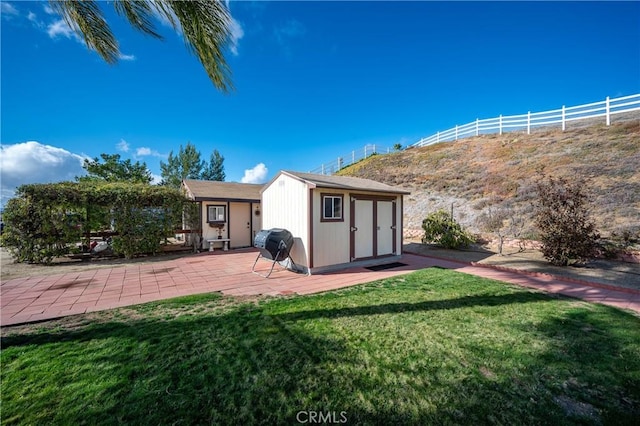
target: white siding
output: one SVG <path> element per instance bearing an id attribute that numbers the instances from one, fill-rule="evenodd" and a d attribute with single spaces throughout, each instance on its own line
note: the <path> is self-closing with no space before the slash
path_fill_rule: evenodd
<path id="1" fill-rule="evenodd" d="M 306 184 L 286 175 L 281 175 L 262 192 L 262 229 L 285 228 L 293 234 L 295 241 L 291 255 L 292 259 L 297 265 L 308 267 L 308 208 L 308 190 Z"/>
<path id="2" fill-rule="evenodd" d="M 313 221 L 314 225 L 313 236 L 313 252 L 314 258 L 313 267 L 317 268 L 326 266 L 346 263 L 350 262 L 350 200 L 348 192 L 318 188 L 313 190 Z M 343 195 L 343 221 L 339 222 L 321 222 L 323 208 L 321 196 L 323 194 L 339 194 Z"/>

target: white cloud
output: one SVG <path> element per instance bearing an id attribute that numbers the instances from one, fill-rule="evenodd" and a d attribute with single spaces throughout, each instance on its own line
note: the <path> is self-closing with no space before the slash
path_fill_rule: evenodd
<path id="1" fill-rule="evenodd" d="M 43 8 L 45 12 L 46 13 L 50 15 L 55 15 L 56 13 L 49 5 L 45 4 Z"/>
<path id="2" fill-rule="evenodd" d="M 154 157 L 163 158 L 166 156 L 164 155 L 159 153 L 159 152 L 148 147 L 141 147 L 136 149 L 136 152 L 135 157 L 154 156 Z"/>
<path id="3" fill-rule="evenodd" d="M 5 17 L 15 16 L 20 15 L 18 11 L 12 4 L 8 2 L 3 1 L 1 2 L 0 3 L 0 13 Z"/>
<path id="4" fill-rule="evenodd" d="M 122 139 L 121 139 L 119 143 L 116 146 L 117 149 L 122 152 L 128 152 L 130 148 L 130 146 L 128 142 L 126 140 Z"/>
<path id="5" fill-rule="evenodd" d="M 239 40 L 243 38 L 244 32 L 239 22 L 233 18 L 231 18 L 230 33 L 231 38 L 230 43 L 231 44 L 230 49 L 233 55 L 238 55 L 238 44 Z"/>
<path id="6" fill-rule="evenodd" d="M 74 39 L 80 42 L 81 40 L 75 31 L 62 19 L 58 19 L 48 25 L 47 26 L 47 33 L 49 37 L 53 39 L 59 36 L 65 37 L 69 39 Z"/>
<path id="7" fill-rule="evenodd" d="M 27 18 L 28 20 L 32 22 L 37 23 L 37 18 L 36 14 L 30 11 L 29 12 Z"/>
<path id="8" fill-rule="evenodd" d="M 136 59 L 135 55 L 128 55 L 120 53 L 119 55 L 119 59 L 125 61 L 133 61 Z"/>
<path id="9" fill-rule="evenodd" d="M 266 182 L 268 172 L 268 168 L 266 167 L 264 163 L 260 163 L 251 169 L 246 169 L 243 176 L 241 180 L 242 183 L 262 183 Z"/>
<path id="10" fill-rule="evenodd" d="M 162 182 L 162 178 L 160 175 L 152 174 L 152 179 L 151 184 L 154 185 L 158 185 Z"/>
<path id="11" fill-rule="evenodd" d="M 84 175 L 85 171 L 82 167 L 83 162 L 86 157 L 72 153 L 64 149 L 48 145 L 44 145 L 35 141 L 31 141 L 12 145 L 0 145 L 0 172 L 2 203 L 12 196 L 15 188 L 23 184 L 36 183 L 45 183 L 74 180 L 76 176 Z"/>

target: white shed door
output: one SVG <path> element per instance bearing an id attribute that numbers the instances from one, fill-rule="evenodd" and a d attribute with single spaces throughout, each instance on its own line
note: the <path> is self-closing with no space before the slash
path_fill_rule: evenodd
<path id="1" fill-rule="evenodd" d="M 355 200 L 354 217 L 354 225 L 355 229 L 354 236 L 355 253 L 354 256 L 356 259 L 370 257 L 374 256 L 373 249 L 373 205 L 374 201 L 370 200 Z"/>
<path id="2" fill-rule="evenodd" d="M 230 202 L 229 228 L 230 247 L 235 248 L 248 247 L 252 245 L 251 214 L 251 203 L 242 203 Z"/>
<path id="3" fill-rule="evenodd" d="M 393 253 L 393 207 L 393 203 L 389 201 L 377 201 L 377 256 L 387 255 Z"/>

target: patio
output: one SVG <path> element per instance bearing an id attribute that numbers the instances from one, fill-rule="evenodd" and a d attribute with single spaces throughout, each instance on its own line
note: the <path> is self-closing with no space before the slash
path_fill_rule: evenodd
<path id="1" fill-rule="evenodd" d="M 640 311 L 640 295 L 625 293 L 563 281 L 553 277 L 535 276 L 472 266 L 468 264 L 404 253 L 401 260 L 406 266 L 378 271 L 373 271 L 360 267 L 309 276 L 275 268 L 269 279 L 251 273 L 251 267 L 257 255 L 255 248 L 222 252 L 204 253 L 153 264 L 88 270 L 84 272 L 13 279 L 0 283 L 1 326 L 45 320 L 65 316 L 109 309 L 193 294 L 213 292 L 236 296 L 309 294 L 337 289 L 408 273 L 421 269 L 435 266 L 486 277 L 551 292 L 556 292 L 587 300 Z M 267 272 L 272 263 L 262 260 L 255 266 L 258 272 Z"/>

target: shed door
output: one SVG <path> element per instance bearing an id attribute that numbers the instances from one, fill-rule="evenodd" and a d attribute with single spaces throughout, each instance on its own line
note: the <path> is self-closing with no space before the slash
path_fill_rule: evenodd
<path id="1" fill-rule="evenodd" d="M 354 205 L 354 222 L 353 226 L 354 238 L 354 257 L 357 259 L 371 257 L 374 255 L 373 250 L 373 200 L 355 200 Z"/>
<path id="2" fill-rule="evenodd" d="M 376 256 L 388 255 L 393 253 L 393 244 L 394 228 L 393 217 L 394 203 L 389 201 L 376 201 L 377 213 L 377 223 L 376 227 L 377 237 L 377 251 Z"/>
<path id="3" fill-rule="evenodd" d="M 252 245 L 251 214 L 251 203 L 235 203 L 230 203 L 229 226 L 230 247 L 235 248 L 248 247 Z"/>

